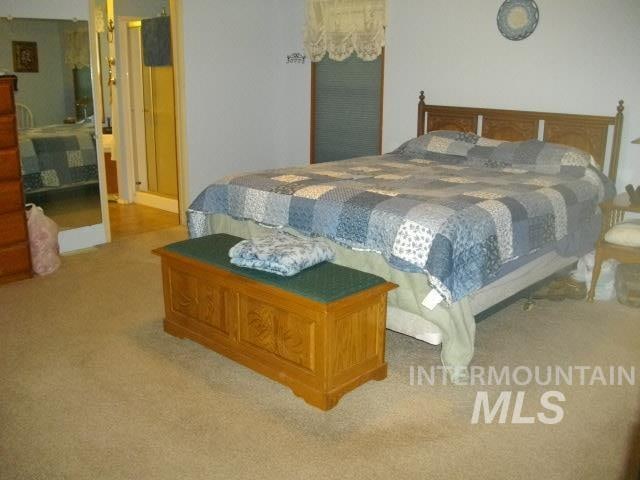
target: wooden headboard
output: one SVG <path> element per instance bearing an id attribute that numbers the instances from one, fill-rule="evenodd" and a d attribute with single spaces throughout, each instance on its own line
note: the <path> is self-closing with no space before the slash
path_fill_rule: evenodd
<path id="1" fill-rule="evenodd" d="M 573 146 L 591 154 L 599 166 L 604 170 L 608 145 L 609 126 L 613 126 L 608 177 L 615 182 L 617 173 L 623 118 L 624 103 L 620 99 L 615 116 L 599 116 L 481 108 L 426 105 L 424 92 L 420 91 L 418 108 L 418 136 L 433 130 L 452 130 L 476 133 L 481 136 L 500 140 L 517 141 L 536 139 Z"/>

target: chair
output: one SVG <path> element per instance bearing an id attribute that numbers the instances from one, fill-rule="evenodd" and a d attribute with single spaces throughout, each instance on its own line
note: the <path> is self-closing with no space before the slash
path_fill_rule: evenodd
<path id="1" fill-rule="evenodd" d="M 613 199 L 600 204 L 603 215 L 603 221 L 600 238 L 596 245 L 595 261 L 590 289 L 588 295 L 588 300 L 593 301 L 602 263 L 606 260 L 612 258 L 622 263 L 640 264 L 640 246 L 637 242 L 638 238 L 635 232 L 638 230 L 627 224 L 623 224 L 625 213 L 631 212 L 636 214 L 640 213 L 640 204 L 631 203 L 628 193 L 622 193 Z M 622 242 L 620 237 L 621 227 L 625 230 L 624 235 L 626 241 Z M 612 236 L 612 233 L 617 230 L 617 236 Z"/>
<path id="2" fill-rule="evenodd" d="M 20 103 L 15 103 L 16 111 L 16 115 L 18 127 L 19 130 L 25 130 L 23 129 L 33 128 L 33 116 L 32 112 L 29 107 L 25 105 Z"/>

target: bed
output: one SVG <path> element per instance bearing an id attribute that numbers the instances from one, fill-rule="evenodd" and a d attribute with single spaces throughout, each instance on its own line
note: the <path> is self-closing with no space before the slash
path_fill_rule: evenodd
<path id="1" fill-rule="evenodd" d="M 621 101 L 614 117 L 427 105 L 421 91 L 418 109 L 418 136 L 389 154 L 307 166 L 241 174 L 221 179 L 204 190 L 188 209 L 189 234 L 193 237 L 214 233 L 227 233 L 244 237 L 259 235 L 271 228 L 282 228 L 295 234 L 325 237 L 335 250 L 337 263 L 379 275 L 401 287 L 389 295 L 388 328 L 431 343 L 442 343 L 441 358 L 454 379 L 463 377 L 474 353 L 475 315 L 570 264 L 594 247 L 600 224 L 598 203 L 613 195 L 623 117 L 623 105 Z M 608 157 L 609 180 L 601 173 Z"/>
<path id="2" fill-rule="evenodd" d="M 19 134 L 19 145 L 25 194 L 32 194 L 98 184 L 98 174 L 94 127 L 92 123 L 52 125 L 21 130 Z"/>

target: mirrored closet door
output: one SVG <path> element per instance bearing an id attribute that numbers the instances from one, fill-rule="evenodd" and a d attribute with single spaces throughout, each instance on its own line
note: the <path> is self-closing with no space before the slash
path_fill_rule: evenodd
<path id="1" fill-rule="evenodd" d="M 62 252 L 103 243 L 107 238 L 103 222 L 104 208 L 101 192 L 99 150 L 96 135 L 102 129 L 101 118 L 96 122 L 91 64 L 91 46 L 88 21 L 83 20 L 4 17 L 0 21 L 0 70 L 17 75 L 18 89 L 15 93 L 22 181 L 26 204 L 32 203 L 43 208 L 46 215 L 55 221 L 60 230 L 60 243 Z"/>

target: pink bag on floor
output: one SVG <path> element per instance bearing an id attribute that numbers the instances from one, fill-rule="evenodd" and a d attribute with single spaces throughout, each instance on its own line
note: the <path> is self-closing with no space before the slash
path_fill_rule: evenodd
<path id="1" fill-rule="evenodd" d="M 26 204 L 32 208 L 27 210 L 27 223 L 33 270 L 37 275 L 46 275 L 54 272 L 61 265 L 61 260 L 59 255 L 58 232 L 58 227 L 56 223 L 44 214 L 43 209 L 33 204 Z"/>

